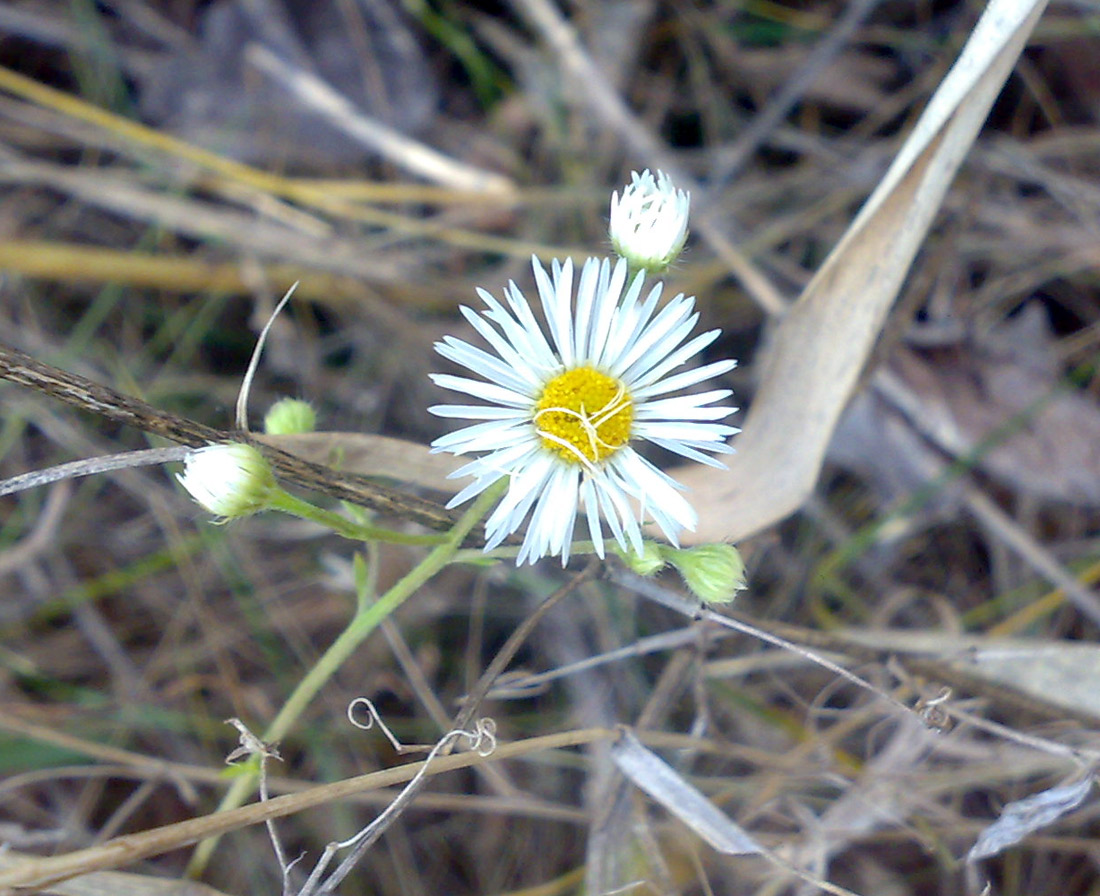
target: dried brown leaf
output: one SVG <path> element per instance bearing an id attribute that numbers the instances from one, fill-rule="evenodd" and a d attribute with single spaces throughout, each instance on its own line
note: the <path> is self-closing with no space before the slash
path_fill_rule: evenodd
<path id="1" fill-rule="evenodd" d="M 763 369 L 761 386 L 748 416 L 728 472 L 700 468 L 678 471 L 675 475 L 692 488 L 701 520 L 690 541 L 739 540 L 763 529 L 798 509 L 814 487 L 838 418 L 851 395 L 889 309 L 950 184 L 1045 5 L 1044 0 L 992 0 L 976 26 L 958 61 L 946 77 L 884 178 L 850 228 L 777 329 Z"/>
<path id="2" fill-rule="evenodd" d="M 275 436 L 256 436 L 264 441 L 312 462 L 329 465 L 343 471 L 413 484 L 450 494 L 456 493 L 463 483 L 459 480 L 450 480 L 446 477 L 465 462 L 462 458 L 447 454 L 434 454 L 424 445 L 390 437 L 361 433 L 339 432 L 319 432 L 295 435 Z"/>

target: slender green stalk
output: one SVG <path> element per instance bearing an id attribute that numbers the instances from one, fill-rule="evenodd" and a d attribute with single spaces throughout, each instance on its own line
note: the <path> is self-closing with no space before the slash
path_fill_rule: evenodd
<path id="1" fill-rule="evenodd" d="M 443 545 L 448 537 L 444 534 L 436 535 L 413 535 L 357 522 L 334 512 L 316 506 L 281 489 L 277 489 L 271 497 L 269 508 L 316 522 L 349 539 L 360 541 L 379 541 L 407 545 Z"/>
<path id="2" fill-rule="evenodd" d="M 311 703 L 316 695 L 372 631 L 418 589 L 437 573 L 452 562 L 464 538 L 497 500 L 506 486 L 507 478 L 485 491 L 432 551 L 423 560 L 376 601 L 366 606 L 360 611 L 299 683 L 261 738 L 267 742 L 277 742 L 283 738 Z M 225 811 L 240 806 L 257 781 L 257 774 L 247 773 L 236 778 L 222 800 L 217 811 Z M 188 866 L 188 874 L 194 876 L 202 873 L 217 843 L 215 837 L 200 842 Z"/>

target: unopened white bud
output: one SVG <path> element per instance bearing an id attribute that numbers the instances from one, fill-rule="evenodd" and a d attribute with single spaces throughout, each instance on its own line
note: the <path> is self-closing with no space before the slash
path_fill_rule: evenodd
<path id="1" fill-rule="evenodd" d="M 232 519 L 248 515 L 267 508 L 277 487 L 271 468 L 261 452 L 249 445 L 240 442 L 207 446 L 196 450 L 184 460 L 185 470 L 176 477 L 194 500 L 211 513 L 225 519 Z"/>
<path id="2" fill-rule="evenodd" d="M 690 200 L 689 194 L 674 187 L 669 177 L 659 170 L 654 178 L 648 169 L 641 174 L 632 171 L 632 182 L 624 188 L 621 200 L 617 191 L 612 195 L 610 211 L 609 236 L 617 254 L 629 262 L 632 267 L 651 273 L 663 273 L 679 255 L 686 241 Z"/>

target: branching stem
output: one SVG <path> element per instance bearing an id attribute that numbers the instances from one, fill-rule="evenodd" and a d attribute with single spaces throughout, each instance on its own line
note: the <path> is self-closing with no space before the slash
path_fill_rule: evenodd
<path id="1" fill-rule="evenodd" d="M 465 537 L 500 497 L 507 483 L 505 478 L 481 494 L 438 545 L 415 567 L 378 599 L 361 610 L 302 679 L 262 736 L 264 742 L 274 744 L 283 739 L 314 699 L 320 690 L 372 632 L 426 582 L 453 561 Z M 256 783 L 256 774 L 244 774 L 236 779 L 221 801 L 218 812 L 239 807 Z M 217 843 L 217 839 L 211 838 L 200 843 L 189 864 L 188 873 L 193 876 L 202 873 Z"/>

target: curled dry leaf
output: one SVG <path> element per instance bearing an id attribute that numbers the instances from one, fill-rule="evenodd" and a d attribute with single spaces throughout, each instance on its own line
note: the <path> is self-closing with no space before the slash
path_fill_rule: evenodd
<path id="1" fill-rule="evenodd" d="M 692 469 L 674 471 L 675 478 L 691 487 L 700 519 L 697 531 L 684 541 L 701 542 L 742 539 L 778 521 L 799 508 L 815 486 L 832 434 L 912 261 L 958 169 L 1046 3 L 1042 0 L 991 0 L 959 58 L 932 99 L 881 183 L 792 309 L 780 323 L 762 369 L 761 385 L 745 422 L 728 470 Z"/>

